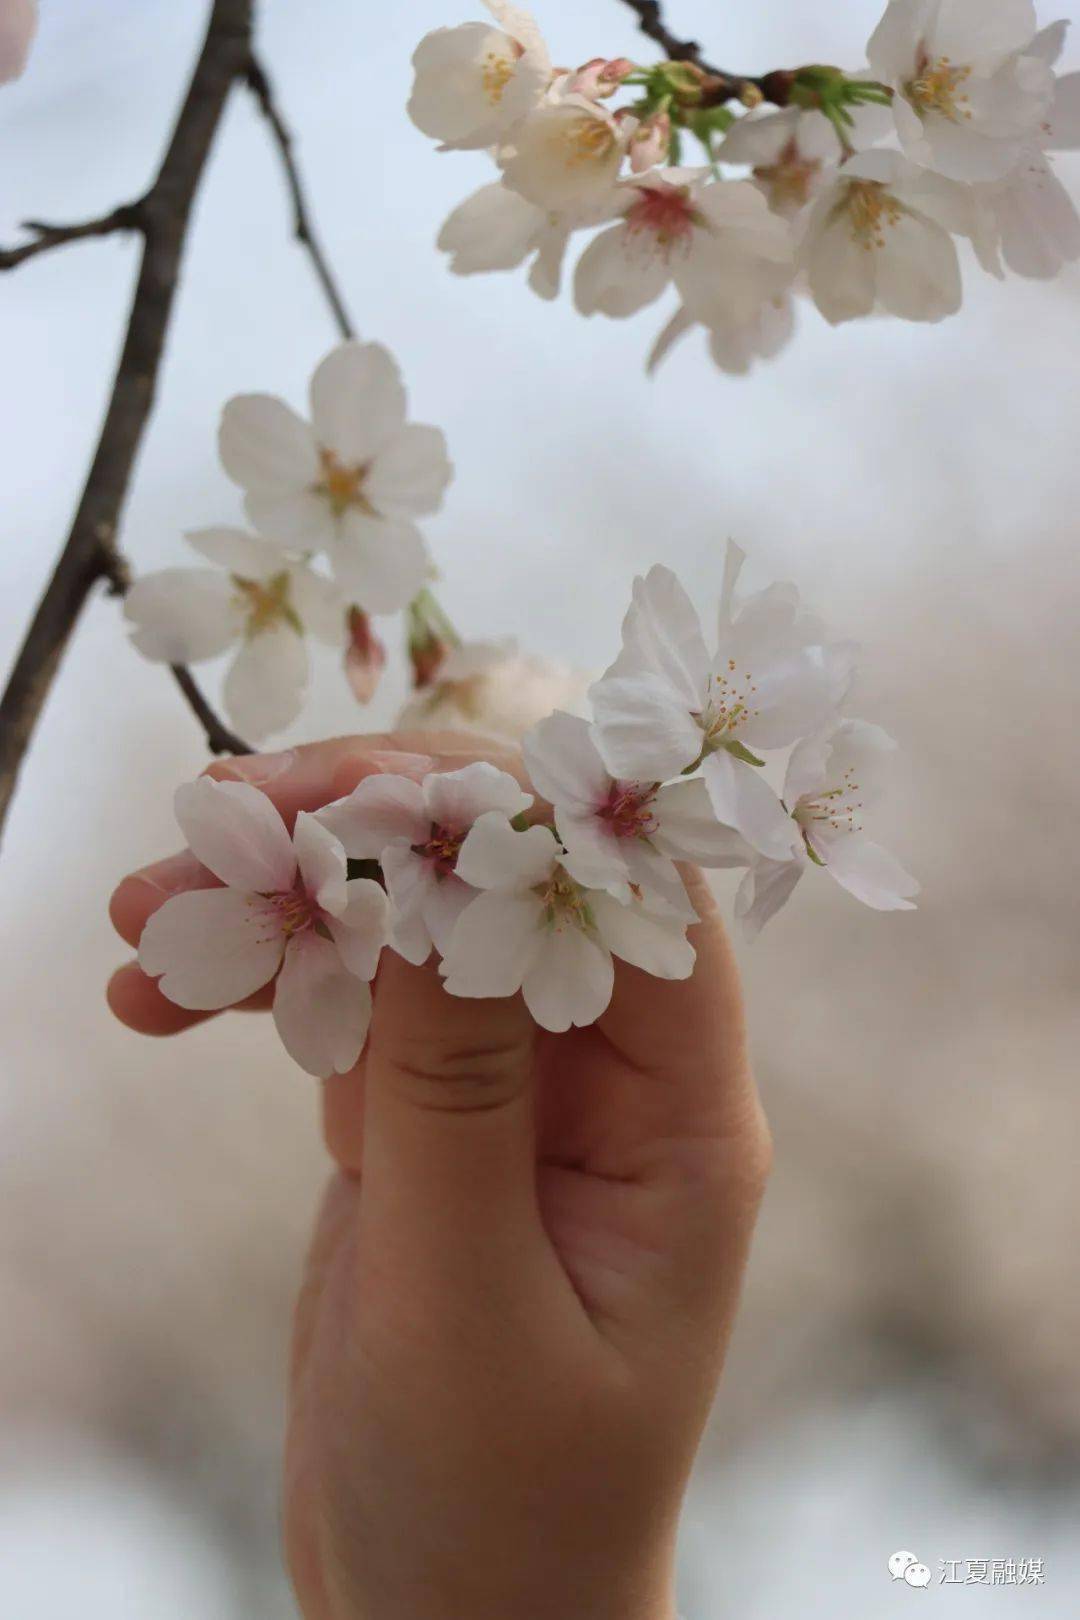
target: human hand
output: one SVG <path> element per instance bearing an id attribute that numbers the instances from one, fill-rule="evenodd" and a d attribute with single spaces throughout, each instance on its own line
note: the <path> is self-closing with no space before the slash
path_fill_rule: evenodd
<path id="1" fill-rule="evenodd" d="M 306 1620 L 673 1620 L 673 1546 L 683 1492 L 718 1380 L 769 1158 L 769 1138 L 747 1065 L 738 978 L 714 905 L 698 873 L 687 878 L 701 921 L 690 933 L 699 958 L 689 981 L 662 981 L 619 963 L 611 1006 L 595 1026 L 555 1036 L 535 1028 L 520 999 L 466 1002 L 446 995 L 433 963 L 417 969 L 387 950 L 379 970 L 369 1042 L 357 1070 L 324 1084 L 326 1139 L 337 1166 L 317 1225 L 296 1321 L 285 1488 L 286 1541 L 293 1578 Z M 504 747 L 449 733 L 345 739 L 295 750 L 282 764 L 258 758 L 213 765 L 211 775 L 257 780 L 287 820 L 343 795 L 372 770 L 455 769 L 480 756 L 520 776 L 520 759 Z M 129 944 L 171 892 L 214 882 L 190 857 L 175 857 L 123 880 L 112 900 L 113 921 Z M 175 1008 L 133 963 L 114 977 L 108 995 L 118 1018 L 147 1033 L 174 1033 L 208 1016 Z"/>

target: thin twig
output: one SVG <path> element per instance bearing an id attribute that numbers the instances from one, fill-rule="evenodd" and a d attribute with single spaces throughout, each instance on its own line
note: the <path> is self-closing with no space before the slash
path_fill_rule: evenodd
<path id="1" fill-rule="evenodd" d="M 99 218 L 75 224 L 61 225 L 29 220 L 23 222 L 23 228 L 33 233 L 33 239 L 14 248 L 0 250 L 0 271 L 11 270 L 39 254 L 78 240 L 140 230 L 141 226 L 141 201 L 119 206 L 108 214 Z"/>
<path id="2" fill-rule="evenodd" d="M 11 801 L 21 763 L 76 622 L 95 583 L 104 578 L 121 591 L 126 576 L 115 541 L 135 459 L 150 414 L 194 199 L 231 86 L 245 75 L 251 56 L 254 0 L 213 0 L 205 41 L 157 177 L 138 207 L 137 227 L 143 236 L 143 249 L 124 343 L 98 444 L 68 538 L 31 623 L 0 703 L 0 827 Z M 204 721 L 206 705 L 196 710 Z"/>
<path id="3" fill-rule="evenodd" d="M 205 698 L 188 668 L 182 665 L 170 665 L 170 670 L 187 702 L 204 727 L 207 746 L 212 753 L 241 755 L 253 752 L 250 746 L 229 729 L 221 720 Z"/>
<path id="4" fill-rule="evenodd" d="M 314 226 L 294 152 L 293 137 L 277 105 L 270 79 L 258 59 L 252 53 L 246 68 L 245 81 L 268 125 L 280 156 L 292 207 L 294 236 L 308 254 L 315 274 L 323 290 L 340 334 L 345 339 L 353 339 L 356 332 Z"/>
<path id="5" fill-rule="evenodd" d="M 667 60 L 689 62 L 699 67 L 706 76 L 704 105 L 738 99 L 751 106 L 764 100 L 782 106 L 787 105 L 794 74 L 787 70 L 772 72 L 759 77 L 732 73 L 715 67 L 703 59 L 700 45 L 694 41 L 679 40 L 665 25 L 659 0 L 623 0 L 637 16 L 640 30 L 660 47 Z"/>

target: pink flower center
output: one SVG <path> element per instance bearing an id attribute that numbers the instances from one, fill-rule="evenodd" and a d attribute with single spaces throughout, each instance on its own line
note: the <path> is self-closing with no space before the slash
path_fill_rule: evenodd
<path id="1" fill-rule="evenodd" d="M 648 838 L 656 832 L 658 826 L 652 807 L 656 790 L 635 784 L 612 782 L 607 799 L 594 812 L 614 838 Z"/>
<path id="2" fill-rule="evenodd" d="M 268 897 L 277 914 L 280 930 L 287 938 L 313 927 L 321 914 L 318 904 L 299 883 L 290 891 L 283 891 Z"/>
<path id="3" fill-rule="evenodd" d="M 638 187 L 639 199 L 626 214 L 627 229 L 632 233 L 646 233 L 653 238 L 656 246 L 665 252 L 688 241 L 697 222 L 697 216 L 686 188 L 670 187 Z"/>
<path id="4" fill-rule="evenodd" d="M 433 863 L 439 876 L 446 876 L 453 872 L 464 837 L 464 833 L 454 832 L 433 822 L 426 842 L 411 846 L 412 852 Z"/>

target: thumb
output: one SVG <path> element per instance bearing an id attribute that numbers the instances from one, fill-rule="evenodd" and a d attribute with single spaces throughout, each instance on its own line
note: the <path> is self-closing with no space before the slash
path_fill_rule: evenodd
<path id="1" fill-rule="evenodd" d="M 380 971 L 365 1066 L 364 1121 L 361 1163 L 362 1209 L 377 1231 L 413 1248 L 413 1237 L 428 1259 L 464 1244 L 471 1250 L 493 1254 L 506 1246 L 518 1250 L 524 1235 L 539 1228 L 535 1181 L 533 1062 L 535 1027 L 520 997 L 495 1000 L 468 1000 L 448 995 L 433 962 L 419 969 L 388 951 Z"/>

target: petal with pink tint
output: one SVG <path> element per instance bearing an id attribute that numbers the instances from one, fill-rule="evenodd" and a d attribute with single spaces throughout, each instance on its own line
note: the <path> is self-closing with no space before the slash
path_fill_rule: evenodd
<path id="1" fill-rule="evenodd" d="M 369 985 L 344 968 L 334 943 L 308 930 L 290 940 L 276 985 L 273 1007 L 274 1022 L 285 1048 L 300 1067 L 318 1079 L 350 1071 L 359 1059 L 370 1021 L 372 999 Z"/>
<path id="2" fill-rule="evenodd" d="M 272 979 L 282 959 L 284 940 L 275 908 L 259 896 L 230 889 L 189 891 L 172 897 L 153 914 L 144 928 L 139 947 L 139 964 L 146 974 L 159 978 L 162 994 L 179 1006 L 197 1010 L 215 1010 L 235 1004 L 261 988 Z"/>
<path id="3" fill-rule="evenodd" d="M 289 835 L 272 801 L 249 783 L 219 782 L 204 776 L 177 789 L 174 802 L 177 820 L 193 853 L 199 861 L 232 888 L 266 894 L 291 890 L 296 872 L 296 859 Z"/>

